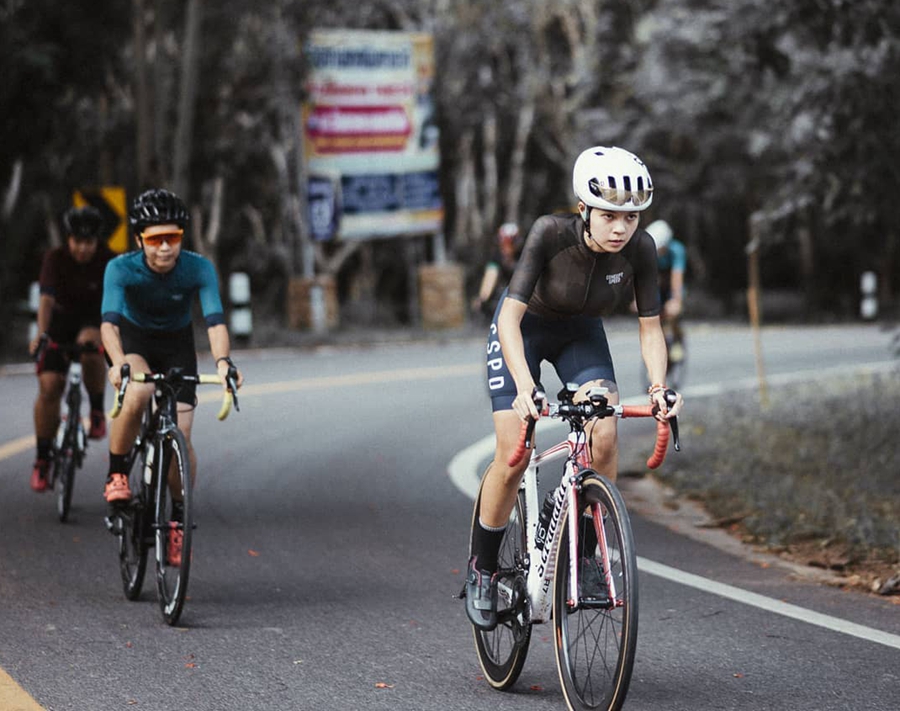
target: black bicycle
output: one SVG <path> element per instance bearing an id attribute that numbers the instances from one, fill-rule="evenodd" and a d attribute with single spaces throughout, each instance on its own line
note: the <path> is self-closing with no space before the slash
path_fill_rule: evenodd
<path id="1" fill-rule="evenodd" d="M 136 601 L 141 593 L 150 548 L 155 549 L 157 599 L 165 621 L 174 626 L 181 616 L 185 602 L 191 562 L 192 536 L 194 528 L 192 504 L 192 474 L 186 439 L 177 426 L 177 392 L 183 384 L 223 384 L 219 375 L 192 375 L 175 368 L 166 373 L 130 373 L 130 366 L 122 367 L 122 380 L 111 417 L 116 417 L 121 409 L 126 389 L 130 382 L 155 384 L 154 397 L 147 407 L 138 436 L 128 458 L 126 472 L 133 495 L 129 503 L 111 505 L 106 520 L 107 528 L 117 536 L 120 569 L 125 597 Z M 226 377 L 227 391 L 217 418 L 222 421 L 228 415 L 232 402 L 238 411 L 236 370 L 232 365 Z M 171 536 L 181 537 L 180 552 L 170 551 L 169 542 Z M 141 466 L 133 466 L 140 459 Z"/>
<path id="2" fill-rule="evenodd" d="M 66 381 L 66 389 L 62 403 L 60 422 L 52 445 L 48 475 L 48 487 L 57 491 L 57 513 L 61 522 L 67 522 L 70 510 L 76 471 L 82 467 L 87 449 L 87 438 L 81 414 L 83 380 L 81 358 L 82 354 L 97 353 L 98 347 L 92 343 L 64 345 L 53 342 L 46 335 L 42 336 L 35 354 L 35 360 L 40 361 L 47 349 L 56 349 L 64 354 L 69 363 Z"/>

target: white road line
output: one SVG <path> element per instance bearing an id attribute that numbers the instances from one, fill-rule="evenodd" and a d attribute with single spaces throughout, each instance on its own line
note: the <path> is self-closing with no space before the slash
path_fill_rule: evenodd
<path id="1" fill-rule="evenodd" d="M 900 649 L 900 636 L 888 633 L 804 608 L 683 571 L 638 556 L 639 569 L 643 572 L 705 592 L 837 632 L 849 635 L 897 649 Z"/>
<path id="2" fill-rule="evenodd" d="M 810 610 L 673 568 L 639 556 L 638 563 L 640 571 L 706 592 L 824 628 L 894 648 L 900 649 L 900 636 L 895 635 Z M 496 439 L 493 434 L 477 441 L 454 456 L 448 466 L 448 475 L 456 487 L 473 501 L 477 495 L 481 475 L 480 466 L 493 454 Z M 777 385 L 832 376 L 846 376 L 849 370 L 856 374 L 869 374 L 897 369 L 896 361 L 882 361 L 849 368 L 845 366 L 775 375 L 767 378 L 769 384 Z M 684 389 L 685 398 L 715 395 L 729 390 L 753 388 L 758 384 L 754 378 L 729 383 L 727 387 L 721 384 L 713 384 Z M 557 421 L 540 420 L 537 427 L 544 429 L 563 424 Z M 642 404 L 644 399 L 625 400 L 625 404 Z"/>

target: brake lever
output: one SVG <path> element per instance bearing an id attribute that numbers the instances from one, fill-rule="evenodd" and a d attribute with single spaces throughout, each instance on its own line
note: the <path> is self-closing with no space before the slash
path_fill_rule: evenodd
<path id="1" fill-rule="evenodd" d="M 676 452 L 681 452 L 680 446 L 679 429 L 676 416 L 668 419 L 673 439 L 673 447 Z M 669 388 L 665 393 L 666 404 L 671 408 L 677 401 L 677 395 L 675 391 Z"/>
<path id="2" fill-rule="evenodd" d="M 240 411 L 237 394 L 237 386 L 236 382 L 237 378 L 237 370 L 235 366 L 230 365 L 226 375 L 226 384 L 232 396 L 234 406 L 236 411 Z"/>

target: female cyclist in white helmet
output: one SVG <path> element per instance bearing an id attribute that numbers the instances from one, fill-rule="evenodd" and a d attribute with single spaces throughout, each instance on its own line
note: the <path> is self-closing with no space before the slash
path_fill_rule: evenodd
<path id="1" fill-rule="evenodd" d="M 511 468 L 507 463 L 518 442 L 522 419 L 541 416 L 533 400 L 543 359 L 553 364 L 562 383 L 579 383 L 578 400 L 593 386 L 607 387 L 611 405 L 619 402 L 614 369 L 601 318 L 636 298 L 639 319 L 641 352 L 651 378 L 650 400 L 659 406 L 660 420 L 677 415 L 683 404 L 680 394 L 671 409 L 665 401 L 666 346 L 659 318 L 660 311 L 656 247 L 650 235 L 638 228 L 640 213 L 652 204 L 653 184 L 646 166 L 635 155 L 621 148 L 597 146 L 580 153 L 573 168 L 573 189 L 578 202 L 576 214 L 539 217 L 530 230 L 512 280 L 495 313 L 487 349 L 487 378 L 497 442 L 496 453 L 483 478 L 480 509 L 466 579 L 466 612 L 474 625 L 487 630 L 497 625 L 496 567 L 499 547 L 528 458 Z M 614 481 L 617 473 L 616 417 L 596 421 L 589 431 L 593 467 Z"/>

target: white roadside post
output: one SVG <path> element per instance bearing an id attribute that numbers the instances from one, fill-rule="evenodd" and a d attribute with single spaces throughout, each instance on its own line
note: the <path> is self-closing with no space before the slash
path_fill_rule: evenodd
<path id="1" fill-rule="evenodd" d="M 250 280 L 248 274 L 241 272 L 234 272 L 229 275 L 229 284 L 228 289 L 231 308 L 229 329 L 232 335 L 237 339 L 244 342 L 248 341 L 252 332 L 252 320 Z"/>
<path id="2" fill-rule="evenodd" d="M 877 279 L 876 273 L 872 271 L 867 271 L 861 274 L 860 281 L 861 300 L 860 303 L 860 315 L 863 320 L 874 320 L 878 314 Z"/>
<path id="3" fill-rule="evenodd" d="M 35 282 L 30 283 L 29 292 L 28 307 L 33 318 L 29 325 L 28 343 L 32 342 L 38 335 L 38 330 L 37 317 L 40 300 L 40 289 L 39 282 Z"/>

